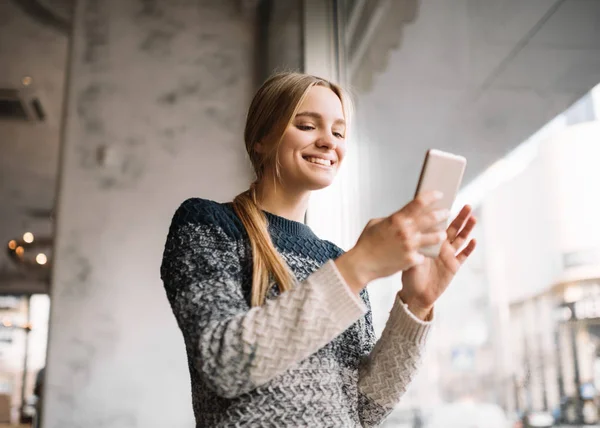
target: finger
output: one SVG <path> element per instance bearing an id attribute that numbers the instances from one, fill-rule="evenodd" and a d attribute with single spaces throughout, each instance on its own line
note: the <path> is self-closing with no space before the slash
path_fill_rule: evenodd
<path id="1" fill-rule="evenodd" d="M 442 199 L 443 195 L 441 192 L 435 191 L 430 191 L 428 192 L 424 192 L 420 194 L 413 200 L 403 207 L 399 212 L 405 215 L 410 216 L 415 216 L 423 211 L 430 210 L 433 204 L 437 202 Z"/>
<path id="2" fill-rule="evenodd" d="M 444 263 L 444 265 L 449 267 L 452 272 L 456 272 L 460 266 L 460 264 L 457 260 L 456 255 L 456 251 L 449 241 L 445 241 L 442 245 L 439 256 L 440 260 Z"/>
<path id="3" fill-rule="evenodd" d="M 418 244 L 417 244 L 419 248 L 438 244 L 443 242 L 447 239 L 447 235 L 445 231 L 439 232 L 421 233 L 418 239 Z"/>
<path id="4" fill-rule="evenodd" d="M 422 232 L 437 231 L 444 228 L 444 225 L 447 221 L 450 215 L 450 211 L 446 209 L 440 209 L 442 210 L 437 210 L 424 214 L 420 215 L 416 221 L 416 225 L 418 229 Z"/>
<path id="5" fill-rule="evenodd" d="M 470 216 L 464 226 L 455 239 L 450 242 L 457 252 L 463 245 L 467 240 L 473 229 L 476 224 L 476 217 Z"/>
<path id="6" fill-rule="evenodd" d="M 454 241 L 462 227 L 469 217 L 472 211 L 472 209 L 469 205 L 465 205 L 461 210 L 457 216 L 450 225 L 447 230 L 448 235 L 448 239 L 452 242 Z"/>
<path id="7" fill-rule="evenodd" d="M 460 264 L 463 264 L 467 259 L 473 252 L 476 247 L 477 243 L 475 239 L 472 239 L 464 249 L 457 255 L 457 259 Z"/>

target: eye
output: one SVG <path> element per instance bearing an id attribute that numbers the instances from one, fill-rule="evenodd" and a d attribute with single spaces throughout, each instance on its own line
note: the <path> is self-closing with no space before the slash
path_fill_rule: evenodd
<path id="1" fill-rule="evenodd" d="M 315 128 L 314 126 L 310 125 L 296 125 L 297 128 L 301 130 L 306 131 L 314 130 Z"/>
<path id="2" fill-rule="evenodd" d="M 338 132 L 334 132 L 333 134 L 338 138 L 342 139 L 344 138 L 343 134 Z"/>

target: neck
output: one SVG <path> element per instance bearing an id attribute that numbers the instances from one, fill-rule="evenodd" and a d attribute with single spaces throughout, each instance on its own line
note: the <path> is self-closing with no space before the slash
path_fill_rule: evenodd
<path id="1" fill-rule="evenodd" d="M 303 223 L 310 195 L 310 191 L 304 190 L 295 190 L 283 187 L 279 180 L 264 176 L 257 184 L 257 199 L 260 208 L 268 212 L 287 219 Z"/>

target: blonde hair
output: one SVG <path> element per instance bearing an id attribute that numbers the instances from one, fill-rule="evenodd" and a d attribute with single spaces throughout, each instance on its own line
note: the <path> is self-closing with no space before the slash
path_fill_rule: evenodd
<path id="1" fill-rule="evenodd" d="M 233 208 L 245 227 L 250 241 L 253 261 L 251 303 L 252 307 L 264 304 L 270 285 L 271 277 L 276 281 L 281 292 L 291 289 L 295 280 L 294 275 L 274 246 L 268 232 L 266 216 L 258 206 L 256 188 L 257 183 L 264 178 L 266 166 L 274 163 L 275 178 L 280 179 L 278 151 L 284 132 L 298 112 L 299 107 L 312 86 L 322 86 L 330 89 L 340 98 L 347 124 L 349 120 L 349 100 L 341 87 L 324 79 L 301 73 L 287 72 L 273 75 L 259 88 L 252 101 L 248 112 L 244 135 L 246 148 L 256 175 L 256 180 L 251 184 L 249 189 L 235 197 L 233 201 Z M 255 147 L 259 142 L 264 149 L 259 154 Z"/>

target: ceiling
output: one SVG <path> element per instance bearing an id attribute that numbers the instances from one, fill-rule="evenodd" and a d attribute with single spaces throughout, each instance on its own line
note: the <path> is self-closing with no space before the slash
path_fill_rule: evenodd
<path id="1" fill-rule="evenodd" d="M 426 148 L 437 148 L 467 155 L 469 163 L 466 174 L 466 182 L 472 180 L 493 163 L 508 153 L 600 82 L 600 0 L 453 0 L 449 1 L 421 0 L 415 19 L 404 25 L 400 47 L 387 53 L 386 68 L 378 73 L 367 91 L 356 87 L 359 113 L 358 121 L 365 129 L 364 139 L 360 141 L 376 168 L 368 173 L 374 175 L 373 199 L 381 202 L 372 215 L 382 215 L 398 208 L 412 197 Z M 361 66 L 367 69 L 371 67 L 370 61 L 363 61 Z"/>
<path id="2" fill-rule="evenodd" d="M 10 0 L 13 5 L 37 21 L 39 24 L 51 27 L 61 32 L 66 34 L 70 32 L 72 18 L 74 11 L 75 0 Z"/>
<path id="3" fill-rule="evenodd" d="M 5 245 L 10 240 L 19 237 L 28 230 L 39 236 L 50 235 L 52 231 L 52 222 L 50 216 L 54 203 L 59 150 L 59 137 L 66 64 L 68 37 L 62 30 L 46 23 L 41 23 L 16 1 L 2 1 L 0 5 L 0 88 L 25 89 L 21 82 L 23 77 L 30 76 L 33 82 L 26 90 L 39 99 L 47 116 L 44 122 L 34 121 L 0 120 L 0 226 L 0 242 L 3 248 L 0 252 L 0 285 L 3 290 L 26 289 L 39 290 L 44 284 L 29 280 L 19 272 L 8 258 Z M 66 9 L 68 2 L 55 0 L 45 2 L 67 17 Z"/>
<path id="4" fill-rule="evenodd" d="M 70 23 L 72 19 L 75 0 L 37 0 L 37 4 L 38 3 L 64 22 Z M 23 1 L 21 0 L 15 0 L 18 1 Z"/>

